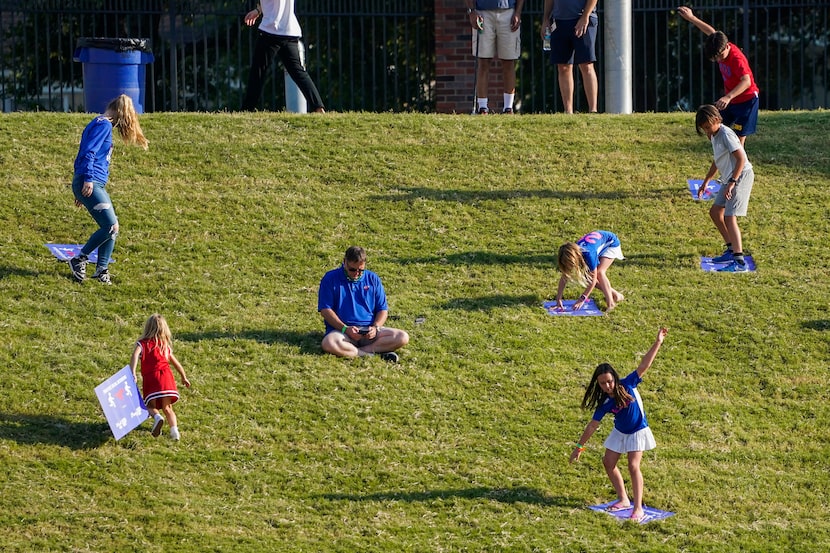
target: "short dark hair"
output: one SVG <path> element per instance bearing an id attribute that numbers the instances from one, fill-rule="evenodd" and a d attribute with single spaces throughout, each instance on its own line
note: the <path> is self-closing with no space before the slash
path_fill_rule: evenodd
<path id="1" fill-rule="evenodd" d="M 729 45 L 729 41 L 726 35 L 720 31 L 716 31 L 707 37 L 704 44 L 704 54 L 707 59 L 714 61 L 715 57 L 727 46 Z"/>
<path id="2" fill-rule="evenodd" d="M 351 246 L 346 250 L 344 258 L 346 261 L 354 263 L 355 262 L 361 263 L 366 261 L 366 254 L 365 250 L 361 247 L 357 246 Z"/>
<path id="3" fill-rule="evenodd" d="M 707 123 L 710 124 L 723 121 L 721 113 L 714 105 L 707 104 L 699 107 L 695 119 L 696 131 L 699 135 L 703 135 L 702 126 Z"/>

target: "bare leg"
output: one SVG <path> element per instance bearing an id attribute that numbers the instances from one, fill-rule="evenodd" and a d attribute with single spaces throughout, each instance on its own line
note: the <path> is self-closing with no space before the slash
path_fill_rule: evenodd
<path id="1" fill-rule="evenodd" d="M 721 235 L 725 243 L 730 243 L 730 236 L 724 220 L 724 215 L 725 207 L 713 205 L 709 211 L 710 217 Z"/>
<path id="2" fill-rule="evenodd" d="M 161 410 L 164 415 L 169 427 L 177 427 L 177 418 L 173 410 L 172 405 L 169 398 L 161 398 L 160 402 L 162 406 Z"/>
<path id="3" fill-rule="evenodd" d="M 643 494 L 644 486 L 642 473 L 640 467 L 643 451 L 632 451 L 627 454 L 628 460 L 628 464 L 631 480 L 633 500 L 633 511 L 630 518 L 638 520 L 643 516 Z"/>
<path id="4" fill-rule="evenodd" d="M 607 276 L 607 269 L 613 264 L 614 258 L 604 258 L 600 258 L 600 263 L 597 269 L 597 287 L 604 295 L 606 303 L 606 312 L 613 310 L 618 302 L 624 300 L 624 296 L 613 288 Z"/>
<path id="5" fill-rule="evenodd" d="M 476 87 L 476 92 L 477 98 L 488 98 L 489 82 L 489 74 L 491 62 L 491 58 L 479 58 L 478 63 L 478 71 Z"/>
<path id="6" fill-rule="evenodd" d="M 743 252 L 742 245 L 742 236 L 738 225 L 736 216 L 726 216 L 724 219 L 724 223 L 729 239 L 727 242 L 732 244 L 732 248 L 733 252 Z"/>
<path id="7" fill-rule="evenodd" d="M 617 505 L 622 506 L 630 505 L 630 501 L 625 488 L 623 478 L 621 473 L 617 466 L 617 463 L 621 455 L 610 450 L 606 449 L 603 459 L 603 464 L 610 481 L 617 495 L 618 499 Z"/>
<path id="8" fill-rule="evenodd" d="M 515 94 L 516 78 L 516 70 L 517 62 L 514 60 L 501 60 L 500 59 L 504 86 L 504 93 L 511 94 Z M 505 108 L 509 107 L 512 108 L 512 106 L 504 106 Z"/>
<path id="9" fill-rule="evenodd" d="M 582 76 L 583 85 L 588 105 L 588 110 L 591 114 L 597 112 L 598 108 L 598 81 L 593 62 L 578 65 Z"/>
<path id="10" fill-rule="evenodd" d="M 360 347 L 352 342 L 343 334 L 339 332 L 329 332 L 324 338 L 321 344 L 322 349 L 326 352 L 339 357 L 344 357 L 351 358 L 378 353 L 394 351 L 406 345 L 409 340 L 409 334 L 402 330 L 389 328 L 384 327 L 380 329 L 379 334 L 376 340 L 370 344 Z"/>
<path id="11" fill-rule="evenodd" d="M 562 99 L 564 112 L 568 114 L 573 114 L 573 109 L 574 81 L 573 78 L 572 65 L 566 64 L 559 64 L 557 67 L 559 88 Z"/>

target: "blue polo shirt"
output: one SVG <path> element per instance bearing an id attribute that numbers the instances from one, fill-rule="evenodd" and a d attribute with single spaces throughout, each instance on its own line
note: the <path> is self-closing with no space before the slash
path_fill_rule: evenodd
<path id="1" fill-rule="evenodd" d="M 380 311 L 389 311 L 385 291 L 378 275 L 369 270 L 365 270 L 359 279 L 353 282 L 347 278 L 344 268 L 341 266 L 327 272 L 321 280 L 318 295 L 318 312 L 324 309 L 332 309 L 344 323 L 350 326 L 367 326 L 372 324 L 375 314 Z M 336 330 L 326 322 L 326 333 Z"/>
<path id="2" fill-rule="evenodd" d="M 618 385 L 624 386 L 633 399 L 628 405 L 622 408 L 618 408 L 614 399 L 609 397 L 601 405 L 597 407 L 592 418 L 599 423 L 607 413 L 613 413 L 615 418 L 614 423 L 615 428 L 620 432 L 624 434 L 631 434 L 648 427 L 648 424 L 639 393 L 636 389 L 637 385 L 642 381 L 636 370 L 621 380 Z"/>

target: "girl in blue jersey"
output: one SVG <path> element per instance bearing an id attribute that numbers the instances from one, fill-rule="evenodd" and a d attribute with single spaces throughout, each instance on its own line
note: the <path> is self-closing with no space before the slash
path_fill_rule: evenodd
<path id="1" fill-rule="evenodd" d="M 69 261 L 73 276 L 79 283 L 86 279 L 86 265 L 89 255 L 97 249 L 98 253 L 97 267 L 93 277 L 106 285 L 111 283 L 108 266 L 119 228 L 117 218 L 109 196 L 105 188 L 109 175 L 109 169 L 112 151 L 112 134 L 113 128 L 117 129 L 125 143 L 138 145 L 147 150 L 148 143 L 139 124 L 138 116 L 131 98 L 126 95 L 121 95 L 110 102 L 103 114 L 94 118 L 84 129 L 74 167 L 74 176 L 72 188 L 76 206 L 84 206 L 99 226 L 82 248 L 80 254 Z"/>
<path id="2" fill-rule="evenodd" d="M 613 232 L 598 230 L 589 233 L 579 239 L 576 243 L 570 242 L 561 246 L 558 253 L 558 268 L 562 275 L 559 282 L 556 299 L 558 308 L 563 309 L 562 297 L 565 287 L 569 281 L 574 280 L 585 286 L 585 290 L 573 306 L 573 310 L 579 310 L 587 300 L 595 287 L 599 289 L 604 295 L 606 303 L 606 312 L 611 311 L 618 303 L 624 299 L 623 295 L 612 287 L 606 273 L 615 259 L 624 259 L 619 238 Z"/>
<path id="3" fill-rule="evenodd" d="M 655 341 L 635 371 L 621 380 L 611 364 L 603 363 L 596 368 L 580 405 L 585 409 L 594 409 L 594 413 L 570 457 L 570 462 L 578 461 L 585 448 L 586 443 L 598 428 L 603 417 L 609 413 L 614 413 L 614 428 L 604 443 L 606 450 L 602 463 L 619 499 L 608 509 L 612 511 L 632 510 L 630 518 L 639 522 L 644 517 L 643 502 L 643 478 L 640 468 L 643 451 L 654 449 L 656 444 L 648 424 L 640 395 L 636 388 L 657 354 L 667 334 L 667 328 L 661 328 Z M 617 462 L 623 453 L 627 454 L 629 471 L 632 482 L 633 503 L 629 498 Z"/>

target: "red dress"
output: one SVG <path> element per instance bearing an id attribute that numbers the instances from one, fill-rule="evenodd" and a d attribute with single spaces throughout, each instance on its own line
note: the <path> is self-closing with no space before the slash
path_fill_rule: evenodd
<path id="1" fill-rule="evenodd" d="M 141 349 L 140 361 L 142 380 L 142 389 L 145 405 L 149 405 L 154 400 L 166 397 L 171 398 L 171 403 L 175 403 L 179 398 L 175 379 L 168 360 L 160 351 L 155 341 L 150 339 L 137 342 Z"/>

